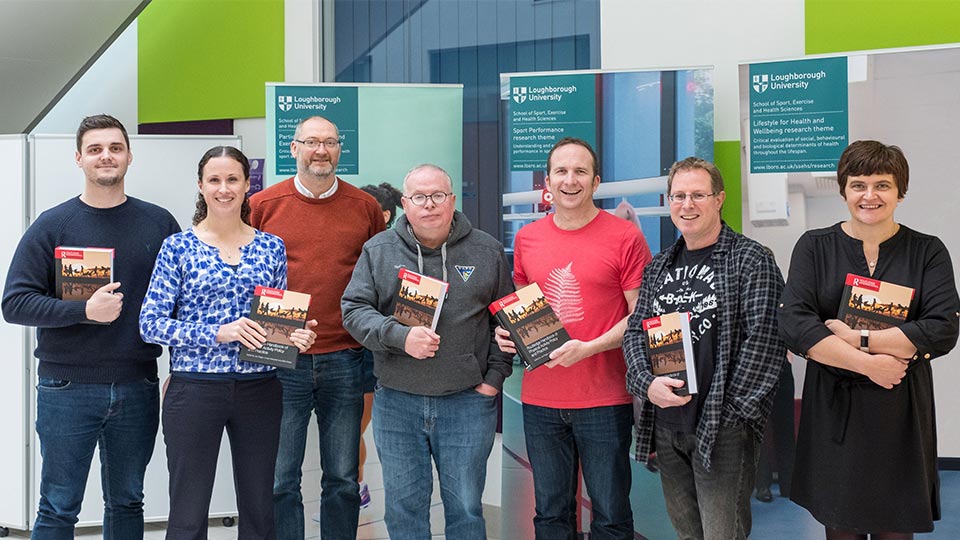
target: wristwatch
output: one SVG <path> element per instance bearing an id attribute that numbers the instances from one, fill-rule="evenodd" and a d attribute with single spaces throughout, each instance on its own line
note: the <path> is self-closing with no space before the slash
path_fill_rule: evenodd
<path id="1" fill-rule="evenodd" d="M 860 329 L 860 344 L 859 348 L 862 352 L 869 353 L 869 338 L 870 332 L 866 329 Z"/>

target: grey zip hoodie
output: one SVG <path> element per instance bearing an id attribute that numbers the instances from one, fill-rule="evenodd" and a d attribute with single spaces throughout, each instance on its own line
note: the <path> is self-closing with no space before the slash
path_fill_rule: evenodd
<path id="1" fill-rule="evenodd" d="M 512 356 L 501 352 L 493 340 L 493 329 L 497 324 L 488 310 L 489 304 L 514 291 L 510 268 L 501 244 L 489 235 L 473 228 L 466 216 L 456 210 L 450 236 L 440 248 L 433 249 L 420 245 L 410 229 L 406 216 L 401 216 L 393 228 L 378 234 L 366 242 L 341 301 L 344 328 L 374 354 L 376 376 L 384 387 L 419 395 L 441 396 L 459 392 L 485 382 L 500 390 L 504 380 L 512 371 Z M 398 274 L 401 267 L 448 282 L 450 286 L 440 312 L 436 331 L 440 338 L 439 348 L 434 357 L 420 360 L 404 353 L 404 345 L 409 329 L 392 316 L 400 286 Z"/>

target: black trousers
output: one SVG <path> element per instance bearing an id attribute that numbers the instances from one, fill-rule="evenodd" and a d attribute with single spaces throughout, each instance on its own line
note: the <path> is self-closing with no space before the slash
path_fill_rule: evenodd
<path id="1" fill-rule="evenodd" d="M 786 362 L 780 374 L 779 387 L 773 399 L 771 414 L 765 427 L 764 442 L 758 465 L 756 488 L 770 487 L 774 469 L 778 472 L 780 496 L 789 497 L 792 484 L 793 470 L 796 451 L 794 403 L 795 385 L 790 363 Z"/>
<path id="2" fill-rule="evenodd" d="M 282 412 L 282 387 L 277 377 L 240 380 L 226 378 L 219 380 L 197 380 L 174 374 L 163 401 L 162 420 L 169 474 L 170 511 L 166 540 L 206 540 L 209 509 L 222 435 L 225 427 L 230 441 L 238 509 L 238 540 L 274 540 L 273 484 Z"/>

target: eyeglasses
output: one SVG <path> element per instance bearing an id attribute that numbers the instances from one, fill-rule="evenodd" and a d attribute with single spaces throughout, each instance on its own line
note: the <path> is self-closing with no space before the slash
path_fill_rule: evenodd
<path id="1" fill-rule="evenodd" d="M 328 150 L 332 150 L 338 147 L 342 143 L 337 139 L 328 139 L 324 140 L 312 139 L 302 140 L 294 139 L 294 141 L 303 145 L 307 148 L 312 150 L 316 150 L 322 145 Z"/>
<path id="2" fill-rule="evenodd" d="M 681 192 L 679 193 L 674 193 L 667 196 L 668 200 L 672 203 L 677 204 L 683 204 L 688 197 L 692 202 L 697 203 L 703 202 L 705 200 L 709 197 L 717 195 L 716 193 L 704 193 L 700 192 L 692 193 L 685 193 Z"/>
<path id="3" fill-rule="evenodd" d="M 424 206 L 429 198 L 434 204 L 439 206 L 445 202 L 448 196 L 453 195 L 453 193 L 437 192 L 429 195 L 421 194 L 416 194 L 408 197 L 406 196 L 402 197 L 411 201 L 415 206 Z"/>

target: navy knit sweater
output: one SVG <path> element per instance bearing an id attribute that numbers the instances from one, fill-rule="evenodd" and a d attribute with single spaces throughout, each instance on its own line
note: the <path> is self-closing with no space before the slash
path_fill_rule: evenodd
<path id="1" fill-rule="evenodd" d="M 140 338 L 138 324 L 139 313 L 157 254 L 164 239 L 181 229 L 172 215 L 161 207 L 130 197 L 118 206 L 104 209 L 89 207 L 77 197 L 60 204 L 42 213 L 23 235 L 13 258 L 3 293 L 2 312 L 5 320 L 11 323 L 37 327 L 37 347 L 34 354 L 40 360 L 37 374 L 41 377 L 89 383 L 126 382 L 157 375 L 156 359 L 161 353 L 161 346 L 146 343 Z M 114 280 L 122 283 L 118 291 L 123 293 L 123 307 L 119 318 L 108 325 L 80 324 L 86 320 L 85 302 L 56 299 L 54 250 L 57 246 L 114 248 Z"/>

